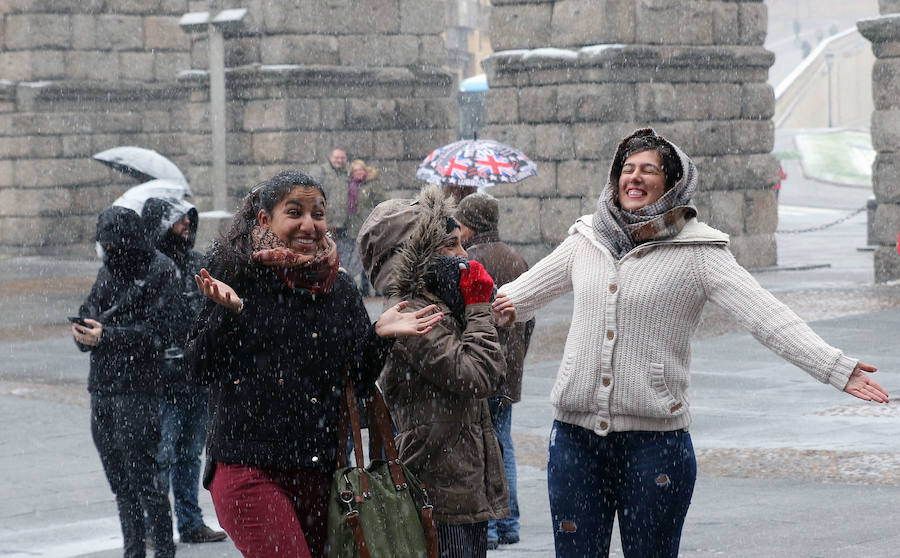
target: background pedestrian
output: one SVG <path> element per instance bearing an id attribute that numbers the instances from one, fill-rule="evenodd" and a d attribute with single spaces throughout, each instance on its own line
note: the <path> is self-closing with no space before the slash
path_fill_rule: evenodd
<path id="1" fill-rule="evenodd" d="M 171 346 L 167 348 L 162 366 L 161 398 L 160 405 L 161 439 L 158 455 L 160 466 L 160 483 L 167 494 L 171 485 L 178 532 L 182 543 L 203 543 L 225 540 L 225 532 L 211 529 L 204 522 L 198 500 L 202 454 L 206 439 L 208 414 L 208 389 L 194 384 L 188 380 L 183 351 L 189 333 L 205 299 L 197 288 L 194 277 L 204 265 L 204 256 L 194 249 L 199 217 L 196 208 L 187 201 L 170 198 L 150 198 L 144 202 L 142 213 L 149 234 L 157 249 L 172 261 L 180 271 L 177 281 L 172 285 L 179 307 L 176 319 L 169 325 L 173 340 Z"/>
<path id="2" fill-rule="evenodd" d="M 497 328 L 498 339 L 505 356 L 506 375 L 495 395 L 490 398 L 489 404 L 493 426 L 503 451 L 503 460 L 509 493 L 509 515 L 501 519 L 491 520 L 488 525 L 488 549 L 494 549 L 500 544 L 514 544 L 519 542 L 519 510 L 516 485 L 517 481 L 516 461 L 511 429 L 513 404 L 521 400 L 522 381 L 525 359 L 535 323 L 533 318 L 525 322 L 519 322 L 508 328 Z M 461 227 L 461 240 L 470 260 L 481 263 L 496 283 L 501 285 L 511 282 L 528 269 L 527 262 L 510 246 L 502 241 L 499 232 L 499 205 L 497 199 L 485 193 L 474 193 L 463 198 L 459 203 L 455 216 Z"/>
<path id="3" fill-rule="evenodd" d="M 342 254 L 341 264 L 353 279 L 357 281 L 363 296 L 370 296 L 370 284 L 362 265 L 356 243 L 357 238 L 361 225 L 376 206 L 386 199 L 382 186 L 378 181 L 378 170 L 373 167 L 367 166 L 364 161 L 358 159 L 350 163 L 348 187 L 347 219 L 344 234 L 345 238 L 352 241 L 351 246 L 344 251 L 348 254 L 346 260 Z"/>

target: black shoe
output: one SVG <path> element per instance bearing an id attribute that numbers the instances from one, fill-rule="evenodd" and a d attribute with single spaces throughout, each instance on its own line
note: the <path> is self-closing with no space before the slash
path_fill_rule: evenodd
<path id="1" fill-rule="evenodd" d="M 204 524 L 180 536 L 180 542 L 189 544 L 215 542 L 224 540 L 228 537 L 224 531 L 215 531 Z"/>
<path id="2" fill-rule="evenodd" d="M 498 540 L 499 544 L 505 545 L 510 544 L 515 544 L 520 542 L 520 537 L 516 534 L 509 535 L 501 535 Z"/>

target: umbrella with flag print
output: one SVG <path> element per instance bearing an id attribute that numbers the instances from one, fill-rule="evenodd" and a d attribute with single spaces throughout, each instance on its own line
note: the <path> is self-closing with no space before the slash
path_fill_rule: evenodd
<path id="1" fill-rule="evenodd" d="M 537 165 L 517 149 L 490 139 L 469 139 L 455 142 L 436 149 L 420 164 L 416 173 L 417 178 L 433 184 L 448 186 L 488 187 L 497 184 L 518 182 L 537 173 Z"/>

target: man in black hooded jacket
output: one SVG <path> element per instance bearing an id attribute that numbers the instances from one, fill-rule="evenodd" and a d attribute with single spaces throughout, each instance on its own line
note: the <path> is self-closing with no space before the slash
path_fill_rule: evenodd
<path id="1" fill-rule="evenodd" d="M 90 370 L 87 386 L 91 396 L 91 423 L 92 435 L 108 481 L 115 495 L 124 541 L 124 557 L 142 558 L 146 555 L 144 513 L 148 516 L 157 558 L 169 558 L 175 555 L 167 495 L 159 484 L 156 454 L 160 436 L 158 408 L 158 372 L 165 348 L 170 344 L 169 326 L 174 320 L 172 313 L 176 308 L 171 285 L 179 273 L 173 263 L 154 249 L 147 236 L 141 217 L 129 208 L 109 207 L 98 216 L 96 238 L 99 252 L 104 263 L 88 296 L 79 309 L 80 323 L 72 323 L 72 329 L 78 349 L 90 353 Z"/>
<path id="2" fill-rule="evenodd" d="M 201 456 L 206 439 L 208 416 L 208 389 L 189 383 L 183 355 L 183 349 L 194 322 L 203 306 L 205 298 L 196 285 L 194 277 L 205 264 L 205 258 L 200 252 L 193 250 L 199 218 L 196 208 L 187 201 L 170 198 L 149 198 L 144 204 L 142 215 L 150 238 L 157 248 L 175 264 L 180 273 L 178 281 L 173 285 L 181 314 L 170 324 L 174 342 L 167 348 L 161 372 L 163 397 L 160 402 L 160 414 L 162 437 L 158 455 L 161 485 L 167 493 L 170 485 L 174 496 L 174 508 L 180 540 L 186 543 L 200 543 L 220 541 L 226 539 L 226 533 L 212 529 L 205 524 L 198 503 Z"/>

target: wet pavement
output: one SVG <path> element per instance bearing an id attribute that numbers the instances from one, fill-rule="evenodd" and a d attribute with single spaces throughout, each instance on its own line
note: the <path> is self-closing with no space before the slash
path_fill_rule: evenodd
<path id="1" fill-rule="evenodd" d="M 895 502 L 900 501 L 900 404 L 869 405 L 816 382 L 758 344 L 719 309 L 708 308 L 694 344 L 691 431 L 699 462 L 699 475 L 682 542 L 682 556 L 775 557 L 863 556 L 894 557 L 900 555 Z M 74 346 L 64 317 L 74 313 L 89 288 L 98 267 L 97 261 L 0 258 L 0 292 L 5 320 L 0 330 L 0 475 L 0 557 L 120 557 L 121 539 L 113 500 L 90 437 L 85 385 L 89 359 Z M 895 348 L 900 321 L 900 285 L 872 285 L 872 253 L 865 248 L 864 212 L 837 226 L 807 234 L 778 234 L 779 267 L 753 272 L 756 278 L 810 322 L 820 335 L 852 356 L 881 367 L 876 379 L 900 400 L 900 352 Z M 548 400 L 571 311 L 572 297 L 562 297 L 541 311 L 525 374 L 523 400 L 513 408 L 513 427 L 519 470 L 522 542 L 490 552 L 491 556 L 551 556 L 553 545 L 546 490 L 546 447 L 553 413 Z M 834 221 L 866 202 L 871 191 L 804 180 L 798 161 L 785 161 L 786 179 L 781 193 L 780 229 L 806 228 Z M 239 553 L 227 542 L 198 545 L 178 545 L 179 556 L 238 557 Z M 201 502 L 208 524 L 217 525 L 208 493 L 200 489 Z M 789 138 L 779 137 L 775 151 L 784 151 Z M 374 299 L 367 304 L 374 315 L 381 307 Z M 622 556 L 616 535 L 613 556 Z"/>

